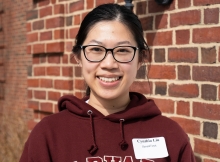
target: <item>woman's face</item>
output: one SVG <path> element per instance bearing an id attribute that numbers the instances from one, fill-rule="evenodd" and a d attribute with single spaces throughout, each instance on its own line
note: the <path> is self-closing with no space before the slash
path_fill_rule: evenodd
<path id="1" fill-rule="evenodd" d="M 104 60 L 100 62 L 89 62 L 85 57 L 82 49 L 81 54 L 81 58 L 80 63 L 82 67 L 82 73 L 85 80 L 91 90 L 90 99 L 92 94 L 94 97 L 106 100 L 111 100 L 124 98 L 129 96 L 129 88 L 135 79 L 137 70 L 140 66 L 140 63 L 138 63 L 138 55 L 139 51 L 137 50 L 134 58 L 132 62 L 126 63 L 120 63 L 116 61 L 113 57 L 111 52 L 109 51 Z M 89 45 L 100 45 L 106 48 L 113 48 L 117 46 L 132 46 L 137 47 L 137 44 L 132 34 L 129 30 L 125 25 L 118 21 L 101 21 L 103 22 L 96 23 L 90 30 L 82 46 Z"/>

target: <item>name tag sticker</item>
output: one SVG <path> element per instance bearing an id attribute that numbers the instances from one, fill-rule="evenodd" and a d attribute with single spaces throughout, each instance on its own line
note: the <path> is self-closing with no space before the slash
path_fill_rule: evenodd
<path id="1" fill-rule="evenodd" d="M 132 139 L 133 146 L 136 159 L 152 159 L 163 158 L 168 156 L 168 153 L 166 145 L 165 138 L 163 137 L 157 137 L 153 138 L 136 138 Z"/>

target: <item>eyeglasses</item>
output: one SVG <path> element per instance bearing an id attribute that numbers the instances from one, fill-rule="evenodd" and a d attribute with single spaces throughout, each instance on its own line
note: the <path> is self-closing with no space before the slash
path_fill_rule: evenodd
<path id="1" fill-rule="evenodd" d="M 117 62 L 122 63 L 126 63 L 131 62 L 134 58 L 135 54 L 138 49 L 137 47 L 129 46 L 118 46 L 114 48 L 110 49 L 108 49 L 102 46 L 96 45 L 86 45 L 84 46 L 80 46 L 84 53 L 85 58 L 89 61 L 92 62 L 101 62 L 106 56 L 108 51 L 111 51 L 113 57 Z"/>

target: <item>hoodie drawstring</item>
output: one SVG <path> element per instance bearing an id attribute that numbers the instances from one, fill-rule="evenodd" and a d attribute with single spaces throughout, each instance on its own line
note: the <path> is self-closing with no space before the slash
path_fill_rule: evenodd
<path id="1" fill-rule="evenodd" d="M 90 110 L 89 109 L 87 113 L 90 117 L 90 123 L 92 135 L 93 141 L 93 146 L 92 144 L 89 150 L 88 148 L 88 152 L 92 155 L 93 155 L 97 152 L 98 148 L 97 143 L 96 145 L 95 134 L 94 127 L 92 113 L 94 113 Z"/>
<path id="2" fill-rule="evenodd" d="M 125 141 L 124 136 L 123 122 L 126 120 L 123 119 L 118 120 L 120 121 L 120 128 L 122 140 L 119 144 L 122 150 L 126 150 L 128 147 L 128 143 Z"/>

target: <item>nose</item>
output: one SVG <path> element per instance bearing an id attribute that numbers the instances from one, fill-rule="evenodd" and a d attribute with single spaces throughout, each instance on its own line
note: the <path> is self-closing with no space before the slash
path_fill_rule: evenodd
<path id="1" fill-rule="evenodd" d="M 100 64 L 101 68 L 113 69 L 118 67 L 117 61 L 114 59 L 112 51 L 107 51 L 106 56 L 104 59 L 105 60 L 102 60 Z"/>

